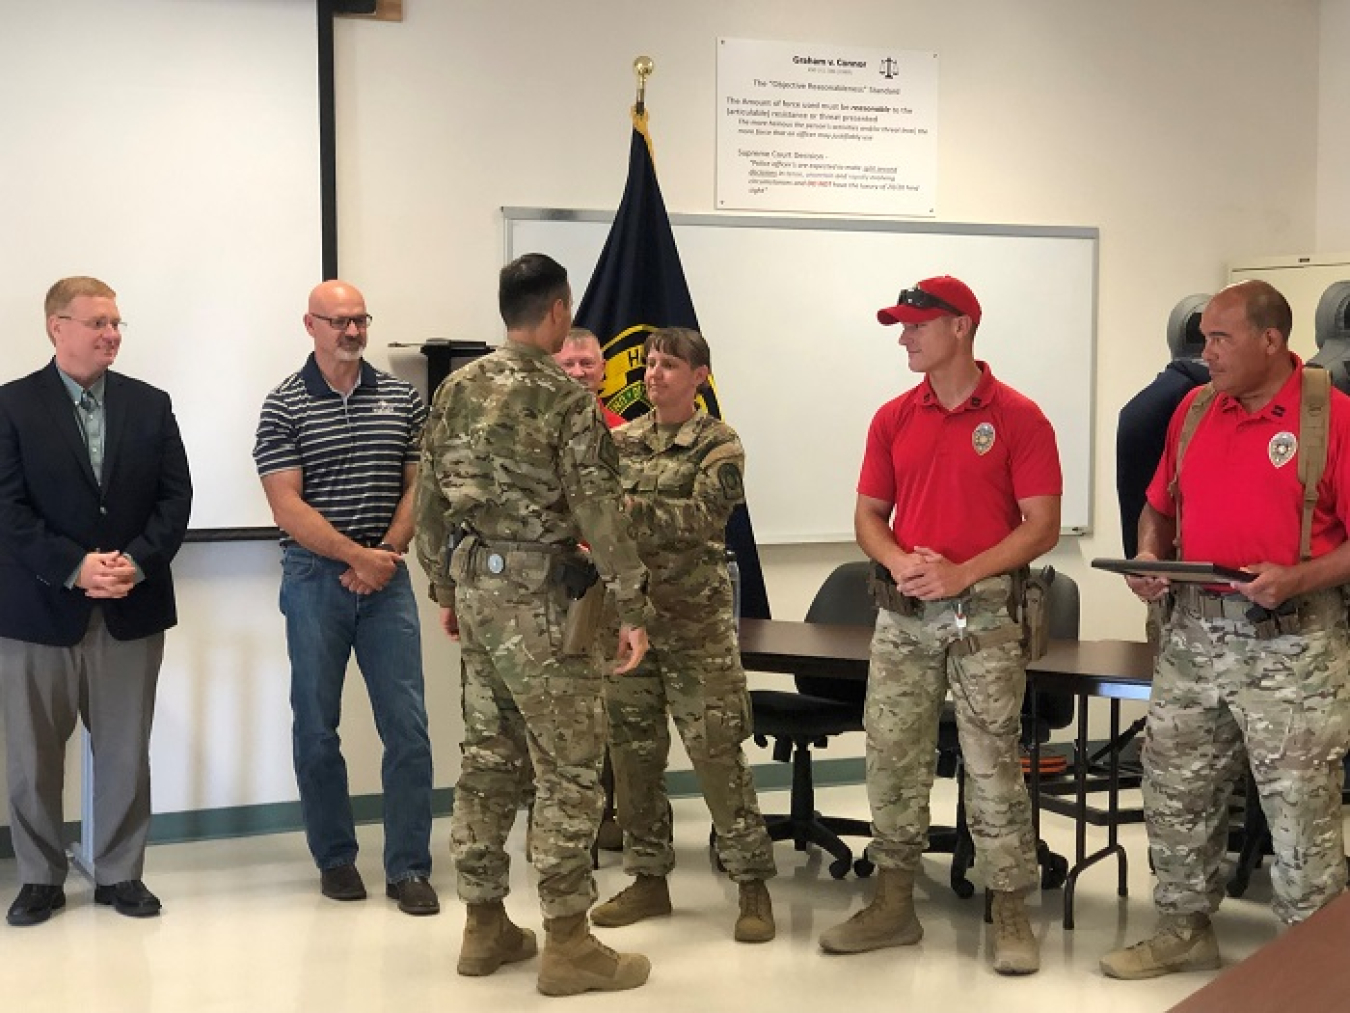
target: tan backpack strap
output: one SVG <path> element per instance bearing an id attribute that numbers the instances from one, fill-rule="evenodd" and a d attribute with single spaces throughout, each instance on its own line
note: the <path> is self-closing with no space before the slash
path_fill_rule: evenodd
<path id="1" fill-rule="evenodd" d="M 1216 392 L 1211 382 L 1201 387 L 1191 404 L 1184 419 L 1179 439 L 1175 471 L 1169 486 L 1169 495 L 1176 507 L 1175 546 L 1177 550 L 1177 558 L 1183 558 L 1180 541 L 1182 528 L 1182 502 L 1180 486 L 1181 467 L 1188 446 L 1202 418 L 1214 400 Z"/>
<path id="2" fill-rule="evenodd" d="M 1318 488 L 1325 469 L 1328 448 L 1329 408 L 1331 379 L 1329 371 L 1315 367 L 1304 367 L 1302 375 L 1300 423 L 1298 458 L 1298 472 L 1303 491 L 1303 506 L 1301 522 L 1299 556 L 1301 562 L 1311 559 L 1312 521 L 1318 497 Z"/>

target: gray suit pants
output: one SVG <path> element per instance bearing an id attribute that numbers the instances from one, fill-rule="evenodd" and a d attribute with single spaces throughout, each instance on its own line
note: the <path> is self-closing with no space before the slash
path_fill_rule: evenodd
<path id="1" fill-rule="evenodd" d="M 141 878 L 151 813 L 149 745 L 157 680 L 163 653 L 164 633 L 133 641 L 118 641 L 109 635 L 99 608 L 95 608 L 83 639 L 73 647 L 55 647 L 0 637 L 0 687 L 5 723 L 11 833 L 21 884 L 61 884 L 69 869 L 62 838 L 62 799 L 66 746 L 79 718 L 89 731 L 93 757 L 94 863 L 97 883 L 108 884 Z"/>

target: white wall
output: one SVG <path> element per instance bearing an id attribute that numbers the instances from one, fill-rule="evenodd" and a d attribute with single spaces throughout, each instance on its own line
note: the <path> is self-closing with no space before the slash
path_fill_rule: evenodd
<path id="1" fill-rule="evenodd" d="M 1350 34 L 1350 0 L 1321 0 L 1320 75 L 1318 148 L 1316 252 L 1328 253 L 1350 250 L 1350 133 L 1347 129 L 1346 111 L 1350 106 L 1350 62 L 1346 49 Z"/>
<path id="2" fill-rule="evenodd" d="M 1119 581 L 1086 569 L 1086 559 L 1120 552 L 1112 454 L 1116 413 L 1166 359 L 1164 322 L 1178 297 L 1218 287 L 1234 257 L 1350 245 L 1350 202 L 1339 188 L 1350 173 L 1350 154 L 1317 140 L 1340 129 L 1350 87 L 1337 69 L 1338 102 L 1319 92 L 1319 29 L 1344 39 L 1350 0 L 1154 0 L 1117 4 L 1071 0 L 981 0 L 960 4 L 865 0 L 829 5 L 793 0 L 687 0 L 679 5 L 599 0 L 582 5 L 538 0 L 409 0 L 403 24 L 341 21 L 337 29 L 338 137 L 342 273 L 364 289 L 377 322 L 371 359 L 409 374 L 420 369 L 417 355 L 385 353 L 379 343 L 433 337 L 498 340 L 495 279 L 502 253 L 501 205 L 613 208 L 626 171 L 633 56 L 647 52 L 657 65 L 648 90 L 658 169 L 670 211 L 710 212 L 713 206 L 715 40 L 721 36 L 931 49 L 941 53 L 938 214 L 943 220 L 1099 226 L 1101 242 L 1096 411 L 1095 535 L 1064 543 L 1051 558 L 1083 586 L 1085 637 L 1138 637 L 1144 615 Z M 184 624 L 170 636 L 154 742 L 155 809 L 165 811 L 292 799 L 285 652 L 276 604 L 276 551 L 268 545 L 187 547 L 178 568 Z M 442 640 L 429 609 L 422 614 L 438 785 L 452 784 L 458 769 L 459 714 L 456 655 Z M 798 619 L 826 572 L 857 549 L 841 545 L 777 547 L 765 551 L 770 596 L 777 616 Z M 378 754 L 358 679 L 343 724 L 354 792 L 378 791 Z M 1337 204 L 1342 233 L 1320 236 L 1315 196 L 1320 178 L 1323 198 Z M 825 355 L 838 364 L 830 390 L 847 394 L 847 364 L 822 334 Z M 896 354 L 896 390 L 912 383 Z M 814 409 L 803 406 L 801 440 Z M 1341 60 L 1329 39 L 1326 62 Z"/>
<path id="3" fill-rule="evenodd" d="M 648 89 L 658 170 L 671 212 L 713 210 L 715 39 L 722 35 L 874 46 L 881 40 L 941 54 L 938 215 L 944 220 L 1100 226 L 1102 232 L 1096 410 L 1096 536 L 1066 542 L 1052 558 L 1084 586 L 1086 636 L 1137 637 L 1143 614 L 1119 581 L 1086 569 L 1086 559 L 1120 552 L 1112 457 L 1116 411 L 1165 361 L 1165 318 L 1179 296 L 1221 286 L 1226 262 L 1238 253 L 1303 248 L 1315 241 L 1318 7 L 1315 2 L 1068 3 L 1063 0 L 953 5 L 875 0 L 838 5 L 694 0 L 679 5 L 480 3 L 409 4 L 404 25 L 344 23 L 338 35 L 342 270 L 379 294 L 387 336 L 498 339 L 494 295 L 502 205 L 613 208 L 625 174 L 633 56 L 646 52 L 657 64 Z M 770 596 L 778 616 L 798 618 L 826 572 L 857 549 L 845 546 L 766 549 Z M 847 361 L 831 350 L 838 367 L 835 390 L 847 388 Z M 1274 53 L 1280 54 L 1278 74 L 1253 73 Z M 911 383 L 896 355 L 896 390 Z"/>
<path id="4" fill-rule="evenodd" d="M 1055 559 L 1084 583 L 1086 636 L 1136 636 L 1142 616 L 1119 580 L 1086 572 L 1083 560 L 1120 551 L 1111 459 L 1116 412 L 1165 361 L 1165 318 L 1178 297 L 1222 285 L 1225 264 L 1240 253 L 1306 249 L 1314 242 L 1318 112 L 1318 3 L 1144 1 L 1113 5 L 1056 0 L 948 5 L 887 0 L 838 4 L 691 1 L 677 6 L 470 2 L 408 4 L 405 24 L 342 23 L 338 36 L 342 271 L 366 286 L 381 314 L 381 337 L 408 340 L 432 335 L 496 340 L 495 273 L 501 250 L 500 205 L 613 208 L 625 178 L 632 57 L 647 52 L 657 65 L 648 89 L 658 169 L 670 211 L 707 212 L 713 208 L 715 40 L 719 35 L 872 45 L 882 40 L 940 52 L 939 217 L 947 220 L 1100 226 L 1102 232 L 1096 406 L 1096 536 L 1065 543 Z M 771 574 L 771 594 L 783 615 L 801 614 L 785 603 L 805 597 L 789 575 Z M 837 391 L 847 389 L 847 358 L 830 349 Z M 896 354 L 896 390 L 913 382 Z M 1257 73 L 1275 53 L 1279 73 Z M 822 573 L 809 567 L 802 577 L 814 588 Z"/>

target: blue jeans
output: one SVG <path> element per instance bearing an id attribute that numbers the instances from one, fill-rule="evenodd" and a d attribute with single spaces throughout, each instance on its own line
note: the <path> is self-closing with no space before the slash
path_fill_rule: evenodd
<path id="1" fill-rule="evenodd" d="M 353 863 L 358 852 L 346 770 L 338 733 L 344 677 L 353 648 L 370 697 L 376 727 L 384 747 L 382 773 L 385 840 L 384 866 L 389 883 L 430 873 L 432 761 L 425 706 L 419 625 L 408 568 L 402 562 L 387 586 L 372 595 L 358 595 L 343 588 L 338 579 L 348 566 L 293 545 L 284 549 L 280 607 L 286 619 L 293 716 L 293 752 L 307 841 L 320 870 Z"/>

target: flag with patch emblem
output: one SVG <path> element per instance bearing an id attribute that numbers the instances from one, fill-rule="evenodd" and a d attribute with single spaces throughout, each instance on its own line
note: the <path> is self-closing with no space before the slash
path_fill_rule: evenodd
<path id="1" fill-rule="evenodd" d="M 610 232 L 574 317 L 576 325 L 592 331 L 600 341 L 607 365 L 601 396 L 609 408 L 630 421 L 651 410 L 643 385 L 643 346 L 649 333 L 661 327 L 687 327 L 701 332 L 655 172 L 645 111 L 634 110 L 627 183 Z M 770 619 L 770 610 L 749 513 L 745 505 L 736 507 L 727 525 L 727 547 L 736 553 L 741 579 L 741 615 Z M 709 414 L 721 419 L 722 412 L 711 377 L 710 392 L 699 398 Z M 714 348 L 714 338 L 703 335 Z"/>

